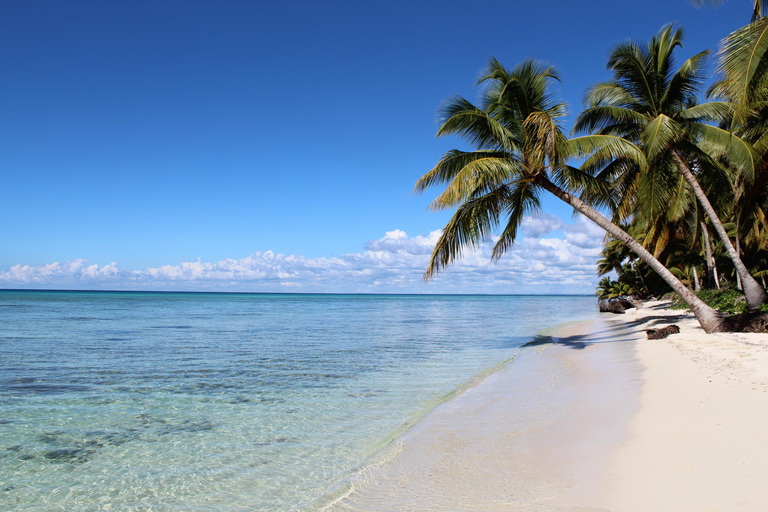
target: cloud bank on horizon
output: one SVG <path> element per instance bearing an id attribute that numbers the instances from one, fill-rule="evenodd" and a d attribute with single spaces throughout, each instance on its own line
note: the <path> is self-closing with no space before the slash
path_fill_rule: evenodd
<path id="1" fill-rule="evenodd" d="M 569 224 L 556 216 L 544 215 L 526 218 L 521 226 L 522 234 L 513 248 L 496 262 L 490 260 L 493 238 L 473 251 L 467 250 L 461 259 L 426 284 L 421 279 L 440 231 L 436 230 L 425 236 L 410 236 L 398 229 L 386 233 L 384 237 L 366 243 L 364 251 L 328 258 L 315 258 L 260 251 L 240 259 L 225 259 L 217 262 L 189 261 L 142 270 L 126 270 L 113 263 L 101 266 L 82 259 L 36 266 L 18 264 L 0 273 L 0 288 L 188 291 L 344 293 L 592 293 L 596 284 L 595 264 L 598 257 L 605 232 L 582 217 Z"/>

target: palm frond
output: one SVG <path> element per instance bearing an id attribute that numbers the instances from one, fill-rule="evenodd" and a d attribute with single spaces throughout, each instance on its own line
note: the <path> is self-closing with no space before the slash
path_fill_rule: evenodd
<path id="1" fill-rule="evenodd" d="M 614 80 L 599 82 L 591 86 L 587 91 L 584 102 L 587 108 L 603 105 L 616 105 L 628 107 L 637 105 L 636 99 L 624 88 Z"/>
<path id="2" fill-rule="evenodd" d="M 523 128 L 532 132 L 532 136 L 530 137 L 527 152 L 532 160 L 538 165 L 543 167 L 547 161 L 554 163 L 558 160 L 559 150 L 566 144 L 566 139 L 562 131 L 555 118 L 543 111 L 536 111 L 527 116 L 523 124 Z"/>
<path id="3" fill-rule="evenodd" d="M 733 112 L 733 104 L 725 101 L 712 101 L 692 106 L 685 109 L 679 113 L 679 117 L 686 120 L 705 121 L 710 121 L 720 123 L 728 122 L 732 116 Z"/>
<path id="4" fill-rule="evenodd" d="M 512 158 L 481 158 L 468 163 L 454 178 L 446 188 L 429 206 L 429 210 L 436 211 L 454 207 L 468 200 L 487 193 L 492 190 L 498 188 L 515 180 L 525 179 L 526 168 L 520 161 Z"/>
<path id="5" fill-rule="evenodd" d="M 423 276 L 426 281 L 461 256 L 464 249 L 468 247 L 473 248 L 485 241 L 492 231 L 498 224 L 500 214 L 508 208 L 510 193 L 508 187 L 504 186 L 487 194 L 467 201 L 460 205 L 444 229 L 431 255 L 428 267 Z"/>
<path id="6" fill-rule="evenodd" d="M 643 131 L 642 137 L 645 148 L 645 152 L 649 160 L 653 161 L 661 154 L 669 149 L 675 143 L 682 139 L 685 134 L 684 128 L 676 121 L 664 114 L 660 114 L 651 121 L 647 125 Z"/>
<path id="7" fill-rule="evenodd" d="M 468 152 L 457 150 L 450 150 L 440 159 L 435 167 L 424 175 L 415 183 L 414 193 L 420 193 L 431 186 L 446 184 L 450 183 L 461 171 L 473 162 L 483 159 L 496 159 L 509 158 L 510 154 L 506 152 L 484 150 Z"/>
<path id="8" fill-rule="evenodd" d="M 647 122 L 647 118 L 642 114 L 628 107 L 605 105 L 598 105 L 584 110 L 579 114 L 573 128 L 572 133 L 603 133 L 600 131 L 618 124 L 623 125 L 629 125 L 636 124 L 641 125 Z"/>
<path id="9" fill-rule="evenodd" d="M 484 111 L 476 107 L 469 101 L 459 96 L 455 96 L 445 101 L 439 112 L 443 122 L 437 133 L 437 137 L 448 135 L 457 135 L 463 138 L 476 147 L 488 149 L 502 149 L 514 151 L 516 147 L 512 133 L 496 119 Z"/>
<path id="10" fill-rule="evenodd" d="M 767 80 L 766 75 L 768 71 L 768 17 L 763 17 L 755 22 L 732 33 L 725 39 L 719 53 L 719 64 L 717 71 L 725 77 L 722 83 L 721 90 L 730 98 L 737 100 L 737 106 L 735 114 L 735 120 L 741 122 L 745 120 L 749 107 L 750 99 L 754 97 L 756 92 Z"/>
<path id="11" fill-rule="evenodd" d="M 569 156 L 577 158 L 585 158 L 594 159 L 596 164 L 610 161 L 620 157 L 632 161 L 642 168 L 648 167 L 645 155 L 642 149 L 633 143 L 623 138 L 610 135 L 586 135 L 574 138 L 568 140 L 565 145 L 565 150 Z"/>
<path id="12" fill-rule="evenodd" d="M 709 50 L 705 50 L 695 55 L 684 62 L 678 70 L 671 78 L 666 85 L 661 100 L 661 107 L 663 111 L 674 111 L 678 112 L 684 109 L 695 99 L 697 93 L 703 82 L 703 78 L 702 73 L 704 64 L 709 54 Z M 671 58 L 667 58 L 668 64 L 671 64 Z"/>
<path id="13" fill-rule="evenodd" d="M 743 179 L 750 182 L 754 180 L 756 168 L 759 164 L 758 159 L 751 145 L 739 137 L 728 131 L 714 126 L 702 123 L 691 123 L 690 129 L 701 135 L 699 145 L 704 151 L 715 157 L 725 157 L 739 170 Z"/>
<path id="14" fill-rule="evenodd" d="M 508 250 L 513 246 L 517 236 L 518 229 L 525 215 L 539 211 L 541 206 L 539 195 L 541 189 L 529 180 L 515 183 L 511 188 L 507 205 L 508 222 L 499 239 L 494 246 L 492 254 L 492 259 L 497 260 Z"/>

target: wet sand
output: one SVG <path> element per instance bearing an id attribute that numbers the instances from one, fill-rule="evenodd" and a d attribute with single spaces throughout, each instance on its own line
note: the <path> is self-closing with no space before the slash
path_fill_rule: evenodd
<path id="1" fill-rule="evenodd" d="M 573 325 L 557 333 L 549 343 L 523 349 L 519 358 L 475 386 L 435 409 L 391 446 L 387 461 L 364 470 L 347 493 L 326 508 L 335 511 L 610 511 L 614 512 L 763 511 L 768 503 L 768 334 L 705 334 L 690 314 L 667 310 L 665 303 L 648 303 L 624 315 L 603 315 L 598 322 Z M 664 340 L 646 341 L 644 330 L 672 323 L 681 326 L 681 333 Z"/>
<path id="2" fill-rule="evenodd" d="M 531 511 L 562 510 L 567 499 L 590 487 L 604 470 L 609 456 L 626 438 L 628 421 L 637 409 L 641 369 L 635 361 L 632 334 L 622 324 L 612 320 L 574 325 L 556 335 L 552 343 L 527 348 L 512 362 L 477 385 L 438 407 L 399 439 L 390 462 L 372 468 L 359 478 L 349 494 L 327 508 L 336 511 Z"/>

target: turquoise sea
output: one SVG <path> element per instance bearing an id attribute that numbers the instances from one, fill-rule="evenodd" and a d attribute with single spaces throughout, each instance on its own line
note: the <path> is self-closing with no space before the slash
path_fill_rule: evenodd
<path id="1" fill-rule="evenodd" d="M 337 488 L 376 459 L 377 453 L 433 407 L 513 359 L 520 346 L 541 331 L 565 322 L 595 318 L 597 310 L 594 296 L 501 296 L 341 295 L 0 291 L 0 510 L 39 511 L 274 511 L 311 510 L 328 489 Z"/>

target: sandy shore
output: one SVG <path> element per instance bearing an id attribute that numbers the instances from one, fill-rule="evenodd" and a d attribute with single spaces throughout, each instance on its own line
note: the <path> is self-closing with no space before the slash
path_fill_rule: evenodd
<path id="1" fill-rule="evenodd" d="M 690 315 L 665 309 L 664 303 L 648 303 L 624 315 L 604 315 L 599 322 L 574 325 L 556 334 L 555 342 L 525 349 L 513 363 L 431 412 L 394 445 L 387 461 L 360 474 L 349 492 L 328 506 L 326 510 L 388 511 L 610 511 L 614 512 L 763 511 L 768 507 L 768 334 L 705 334 Z M 681 333 L 659 341 L 645 340 L 644 329 L 670 324 L 680 325 Z"/>
<path id="2" fill-rule="evenodd" d="M 668 310 L 663 303 L 647 303 L 638 310 L 624 316 L 636 330 L 672 323 L 680 325 L 681 333 L 659 341 L 645 340 L 636 344 L 638 361 L 644 366 L 640 408 L 629 424 L 629 439 L 611 457 L 609 469 L 604 475 L 604 491 L 593 498 L 593 502 L 610 511 L 768 511 L 768 334 L 705 334 L 691 315 Z"/>

